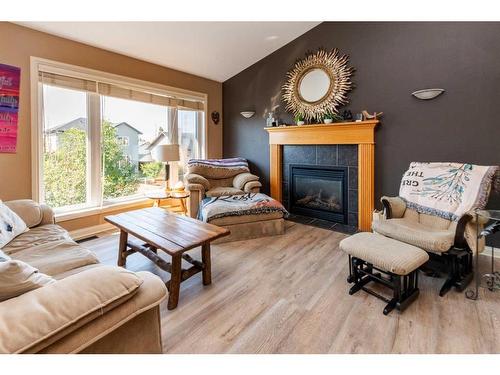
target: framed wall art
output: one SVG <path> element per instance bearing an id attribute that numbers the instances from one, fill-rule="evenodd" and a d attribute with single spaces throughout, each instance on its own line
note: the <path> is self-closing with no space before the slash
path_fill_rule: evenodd
<path id="1" fill-rule="evenodd" d="M 15 153 L 16 151 L 18 128 L 19 94 L 20 86 L 20 68 L 4 64 L 0 64 L 0 152 L 5 153 Z"/>

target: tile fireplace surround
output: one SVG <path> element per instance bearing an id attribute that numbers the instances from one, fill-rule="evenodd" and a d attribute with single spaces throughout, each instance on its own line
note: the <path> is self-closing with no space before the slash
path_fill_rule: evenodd
<path id="1" fill-rule="evenodd" d="M 355 122 L 327 125 L 320 124 L 316 125 L 293 126 L 266 128 L 269 134 L 270 154 L 270 174 L 271 196 L 283 203 L 282 189 L 283 181 L 283 145 L 358 145 L 358 227 L 362 232 L 371 230 L 372 213 L 374 209 L 374 133 L 379 121 L 371 121 Z"/>

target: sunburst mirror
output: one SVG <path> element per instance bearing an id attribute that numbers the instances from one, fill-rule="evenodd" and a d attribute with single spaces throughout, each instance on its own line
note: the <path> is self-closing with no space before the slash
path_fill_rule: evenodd
<path id="1" fill-rule="evenodd" d="M 306 120 L 318 119 L 329 113 L 338 113 L 337 107 L 348 103 L 347 94 L 352 88 L 351 76 L 355 69 L 348 66 L 349 57 L 346 55 L 340 55 L 337 48 L 330 52 L 321 49 L 315 53 L 308 54 L 305 58 L 296 62 L 294 68 L 287 73 L 286 82 L 283 87 L 283 100 L 286 105 L 286 110 L 291 112 L 296 116 L 301 116 Z"/>

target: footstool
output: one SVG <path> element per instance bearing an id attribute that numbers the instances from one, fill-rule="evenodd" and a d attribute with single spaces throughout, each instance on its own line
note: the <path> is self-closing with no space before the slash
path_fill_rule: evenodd
<path id="1" fill-rule="evenodd" d="M 361 289 L 381 299 L 387 303 L 383 311 L 384 316 L 388 314 L 395 308 L 401 312 L 417 298 L 419 293 L 418 284 L 418 268 L 429 260 L 427 252 L 419 248 L 375 233 L 364 232 L 348 237 L 340 242 L 340 249 L 349 255 L 349 273 L 348 282 L 354 284 L 349 291 L 350 296 Z M 393 291 L 393 297 L 389 299 L 364 286 L 371 281 L 385 285 Z"/>
<path id="2" fill-rule="evenodd" d="M 285 233 L 285 217 L 289 214 L 281 203 L 266 195 L 261 193 L 249 193 L 251 194 L 228 196 L 212 197 L 206 198 L 201 202 L 198 219 L 230 230 L 231 234 L 226 237 L 217 239 L 214 243 L 229 242 L 257 238 L 267 236 L 281 235 Z"/>

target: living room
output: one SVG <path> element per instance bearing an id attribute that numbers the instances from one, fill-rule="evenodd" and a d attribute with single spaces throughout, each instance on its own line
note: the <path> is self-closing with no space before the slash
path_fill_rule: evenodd
<path id="1" fill-rule="evenodd" d="M 370 16 L 374 6 L 361 2 L 355 6 L 359 16 L 331 17 L 317 13 L 291 13 L 271 23 L 252 12 L 247 21 L 229 11 L 224 19 L 210 12 L 188 20 L 156 19 L 144 9 L 135 17 L 131 6 L 102 23 L 83 13 L 80 21 L 62 11 L 56 23 L 49 15 L 28 19 L 15 14 L 0 21 L 0 101 L 0 353 L 189 354 L 500 354 L 500 260 L 500 175 L 498 105 L 500 25 L 496 8 L 480 20 L 466 7 L 454 14 L 436 5 L 436 16 L 429 19 L 422 8 L 410 20 L 403 14 Z M 300 367 L 315 360 L 290 357 Z M 206 12 L 206 3 L 195 11 Z"/>

